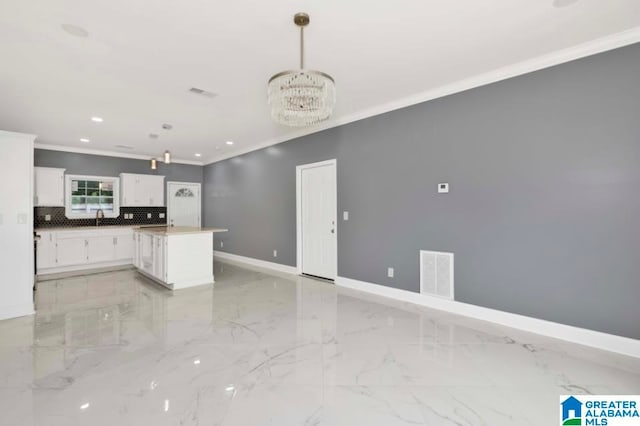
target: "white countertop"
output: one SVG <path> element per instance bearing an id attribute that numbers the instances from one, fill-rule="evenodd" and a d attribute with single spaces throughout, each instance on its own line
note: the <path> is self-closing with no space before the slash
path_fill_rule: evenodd
<path id="1" fill-rule="evenodd" d="M 214 233 L 227 232 L 229 229 L 217 228 L 189 227 L 185 227 L 177 226 L 173 227 L 169 226 L 158 226 L 152 227 L 148 226 L 146 227 L 141 227 L 135 230 L 145 233 L 159 234 L 166 235 L 188 234 L 207 233 Z"/>

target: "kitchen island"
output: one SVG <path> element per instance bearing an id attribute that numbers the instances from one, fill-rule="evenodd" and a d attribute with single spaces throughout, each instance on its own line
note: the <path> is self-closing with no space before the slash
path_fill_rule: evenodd
<path id="1" fill-rule="evenodd" d="M 140 273 L 172 290 L 176 290 L 206 284 L 214 283 L 213 264 L 213 234 L 227 231 L 226 229 L 212 228 L 159 226 L 134 229 L 134 265 Z"/>

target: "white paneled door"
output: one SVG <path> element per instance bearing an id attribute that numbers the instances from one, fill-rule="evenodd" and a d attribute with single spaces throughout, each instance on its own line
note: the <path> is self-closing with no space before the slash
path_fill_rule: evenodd
<path id="1" fill-rule="evenodd" d="M 305 165 L 297 167 L 298 199 L 298 267 L 301 273 L 333 280 L 337 274 L 337 228 L 336 223 L 337 209 L 336 164 L 335 159 L 324 162 Z"/>
<path id="2" fill-rule="evenodd" d="M 167 182 L 167 189 L 168 211 L 168 222 L 170 226 L 176 226 L 201 227 L 201 185 L 198 183 L 174 182 Z"/>

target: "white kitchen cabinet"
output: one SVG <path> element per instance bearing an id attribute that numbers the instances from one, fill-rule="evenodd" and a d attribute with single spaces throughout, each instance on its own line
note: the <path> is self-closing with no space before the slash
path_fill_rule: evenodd
<path id="1" fill-rule="evenodd" d="M 148 277 L 173 290 L 181 289 L 214 282 L 213 269 L 213 234 L 217 232 L 226 232 L 226 229 L 205 229 L 193 227 L 151 227 L 138 229 L 136 243 L 139 256 L 136 266 L 139 272 Z"/>
<path id="2" fill-rule="evenodd" d="M 34 206 L 47 206 L 64 207 L 64 175 L 65 169 L 42 167 L 34 167 Z"/>
<path id="3" fill-rule="evenodd" d="M 153 238 L 154 243 L 153 254 L 154 261 L 153 262 L 153 276 L 160 280 L 164 281 L 166 279 L 165 274 L 165 270 L 166 262 L 164 257 L 165 249 L 165 243 L 166 237 L 159 235 L 154 235 Z"/>
<path id="4" fill-rule="evenodd" d="M 62 234 L 64 235 L 58 235 L 56 239 L 56 267 L 75 265 L 87 263 L 87 241 L 85 237 L 81 235 L 71 236 L 73 235 Z"/>
<path id="5" fill-rule="evenodd" d="M 87 238 L 87 263 L 97 263 L 113 261 L 115 258 L 115 237 L 107 234 L 106 235 L 92 236 Z"/>
<path id="6" fill-rule="evenodd" d="M 114 236 L 115 250 L 115 260 L 132 260 L 134 256 L 134 236 L 130 233 Z"/>
<path id="7" fill-rule="evenodd" d="M 120 205 L 123 207 L 152 207 L 165 205 L 164 194 L 164 176 L 123 173 L 119 175 L 121 180 L 120 187 L 121 201 Z"/>
<path id="8" fill-rule="evenodd" d="M 92 227 L 69 230 L 37 230 L 36 233 L 42 237 L 38 242 L 37 263 L 38 274 L 65 272 L 109 266 L 125 265 L 133 263 L 134 252 L 133 229 L 128 227 L 98 228 Z"/>
<path id="9" fill-rule="evenodd" d="M 53 232 L 49 231 L 38 231 L 37 234 L 40 238 L 37 242 L 37 268 L 39 269 L 55 267 L 56 262 L 56 243 Z"/>

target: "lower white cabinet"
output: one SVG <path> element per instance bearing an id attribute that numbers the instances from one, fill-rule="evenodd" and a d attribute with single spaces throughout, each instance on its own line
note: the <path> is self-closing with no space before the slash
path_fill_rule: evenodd
<path id="1" fill-rule="evenodd" d="M 87 239 L 81 236 L 59 235 L 56 239 L 56 266 L 66 266 L 87 263 Z"/>
<path id="2" fill-rule="evenodd" d="M 41 237 L 37 242 L 37 254 L 36 258 L 37 260 L 36 265 L 38 270 L 55 267 L 56 261 L 56 242 L 54 232 L 48 231 L 42 231 L 37 234 Z"/>
<path id="3" fill-rule="evenodd" d="M 81 228 L 73 230 L 45 231 L 35 231 L 41 236 L 37 246 L 37 266 L 38 274 L 65 272 L 77 269 L 86 269 L 97 267 L 132 263 L 134 252 L 133 229 L 125 227 L 105 228 Z"/>

